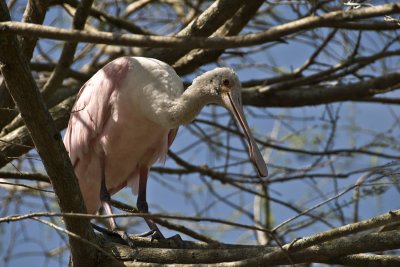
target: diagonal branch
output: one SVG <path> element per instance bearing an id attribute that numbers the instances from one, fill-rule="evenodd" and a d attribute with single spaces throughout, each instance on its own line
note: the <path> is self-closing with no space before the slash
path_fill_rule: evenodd
<path id="1" fill-rule="evenodd" d="M 32 0 L 27 2 L 27 4 L 22 21 L 26 23 L 42 24 L 44 20 L 47 11 L 48 5 L 48 0 Z M 0 129 L 10 121 L 15 115 L 16 117 L 17 112 L 9 109 L 14 107 L 14 103 L 6 88 L 4 80 L 0 84 Z M 24 54 L 28 61 L 32 58 L 32 55 L 37 42 L 37 37 L 27 35 L 20 39 L 22 53 Z"/>
<path id="2" fill-rule="evenodd" d="M 55 68 L 48 80 L 44 86 L 42 91 L 43 97 L 47 100 L 56 90 L 62 83 L 67 74 L 70 67 L 73 62 L 74 56 L 78 43 L 74 42 L 66 42 L 63 47 L 58 63 Z M 84 1 L 81 1 L 76 10 L 73 20 L 73 29 L 83 30 L 89 13 L 90 7 L 92 6 L 93 0 L 88 0 Z"/>
<path id="3" fill-rule="evenodd" d="M 209 6 L 200 16 L 195 19 L 190 23 L 175 36 L 179 37 L 183 37 L 188 36 L 192 37 L 199 36 L 209 36 L 237 12 L 236 11 L 247 1 L 241 0 L 218 0 Z M 175 47 L 169 48 L 162 47 L 161 49 L 152 50 L 145 54 L 146 56 L 151 57 L 157 58 L 161 60 L 171 64 L 190 51 L 181 49 L 176 49 Z"/>
<path id="4" fill-rule="evenodd" d="M 262 0 L 258 0 L 256 1 L 248 2 L 241 7 L 231 19 L 227 20 L 225 24 L 218 29 L 212 36 L 232 36 L 237 34 L 244 28 L 260 7 L 264 1 Z M 178 60 L 173 66 L 177 73 L 182 74 L 186 74 L 191 72 L 198 67 L 204 64 L 209 63 L 218 58 L 225 50 L 213 50 L 197 49 L 191 51 L 186 55 Z"/>
<path id="5" fill-rule="evenodd" d="M 75 175 L 67 153 L 62 143 L 61 136 L 57 130 L 41 96 L 33 78 L 26 59 L 22 54 L 20 50 L 20 45 L 15 36 L 9 35 L 0 35 L 0 69 L 11 95 L 18 107 L 22 117 L 28 129 L 39 154 L 42 159 L 47 172 L 50 178 L 59 201 L 60 209 L 65 212 L 85 212 L 83 201 Z M 74 239 L 70 239 L 72 259 L 73 266 L 95 266 L 97 251 L 92 247 L 87 246 L 79 240 Z M 94 233 L 88 219 L 76 218 L 65 218 L 66 228 L 70 231 L 76 234 L 90 242 L 96 242 Z M 10 20 L 6 2 L 2 0 L 0 2 L 0 21 Z"/>

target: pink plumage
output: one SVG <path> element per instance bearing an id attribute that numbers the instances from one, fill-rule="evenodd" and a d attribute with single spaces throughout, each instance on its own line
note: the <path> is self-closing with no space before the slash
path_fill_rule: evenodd
<path id="1" fill-rule="evenodd" d="M 177 129 L 167 129 L 146 118 L 141 109 L 131 103 L 123 88 L 126 84 L 127 74 L 133 72 L 132 63 L 128 57 L 123 57 L 112 61 L 99 71 L 83 86 L 78 94 L 64 139 L 65 146 L 69 154 L 77 176 L 87 209 L 88 213 L 95 213 L 99 208 L 101 203 L 99 199 L 102 170 L 104 168 L 107 189 L 111 195 L 117 192 L 127 185 L 131 186 L 134 193 L 138 191 L 138 175 L 141 168 L 148 168 L 158 159 L 165 160 L 168 147 L 173 141 L 168 141 L 168 136 L 175 136 Z M 136 85 L 131 84 L 133 91 Z"/>

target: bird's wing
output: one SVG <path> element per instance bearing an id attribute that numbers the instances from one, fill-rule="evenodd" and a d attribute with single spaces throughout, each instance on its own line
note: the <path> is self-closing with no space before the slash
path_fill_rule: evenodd
<path id="1" fill-rule="evenodd" d="M 129 67 L 128 58 L 118 58 L 105 66 L 101 69 L 89 80 L 83 85 L 78 94 L 76 102 L 73 108 L 66 133 L 64 137 L 64 143 L 66 148 L 70 155 L 71 161 L 74 166 L 89 150 L 94 140 L 98 137 L 111 114 L 113 103 L 113 94 L 119 87 L 121 82 L 125 77 Z"/>
<path id="2" fill-rule="evenodd" d="M 158 161 L 164 164 L 166 160 L 169 147 L 171 146 L 176 136 L 179 127 L 169 130 L 168 134 L 164 140 L 163 144 L 158 157 Z"/>

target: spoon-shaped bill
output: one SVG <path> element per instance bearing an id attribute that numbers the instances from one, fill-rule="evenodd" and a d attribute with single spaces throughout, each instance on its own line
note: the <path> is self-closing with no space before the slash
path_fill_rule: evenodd
<path id="1" fill-rule="evenodd" d="M 251 133 L 243 112 L 241 103 L 240 96 L 234 96 L 232 92 L 227 92 L 222 94 L 222 100 L 225 106 L 234 116 L 237 123 L 242 129 L 247 139 L 250 158 L 255 166 L 257 170 L 260 177 L 264 177 L 268 176 L 268 172 L 266 164 L 259 150 Z"/>

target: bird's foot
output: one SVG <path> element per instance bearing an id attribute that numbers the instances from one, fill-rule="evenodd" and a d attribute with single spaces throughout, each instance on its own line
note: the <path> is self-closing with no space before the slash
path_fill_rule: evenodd
<path id="1" fill-rule="evenodd" d="M 151 234 L 149 235 L 151 239 L 151 243 L 152 242 L 155 240 L 161 241 L 162 242 L 166 242 L 172 247 L 180 248 L 184 248 L 185 246 L 185 244 L 183 240 L 179 234 L 166 238 L 165 238 L 159 230 L 154 230 L 150 231 Z"/>
<path id="2" fill-rule="evenodd" d="M 135 248 L 136 247 L 134 243 L 134 242 L 125 231 L 121 230 L 113 230 L 112 232 L 116 235 L 118 235 L 126 244 L 127 245 L 132 248 Z"/>
<path id="3" fill-rule="evenodd" d="M 185 248 L 185 244 L 183 240 L 179 234 L 177 234 L 168 238 L 165 239 L 169 241 L 169 242 L 173 244 L 178 248 Z"/>
<path id="4" fill-rule="evenodd" d="M 166 239 L 163 235 L 160 230 L 156 229 L 158 230 L 155 229 L 150 232 L 152 232 L 151 235 L 149 235 L 151 239 L 151 243 L 152 242 L 155 240 L 166 240 Z"/>
<path id="5" fill-rule="evenodd" d="M 105 228 L 102 227 L 92 223 L 92 227 L 98 231 L 104 234 L 115 236 L 121 238 L 125 244 L 132 248 L 134 248 L 136 247 L 134 243 L 134 242 L 125 231 L 116 229 L 112 230 Z"/>
<path id="6" fill-rule="evenodd" d="M 152 242 L 155 240 L 161 241 L 162 242 L 167 242 L 173 247 L 184 248 L 185 244 L 183 240 L 179 234 L 177 234 L 168 238 L 165 238 L 159 230 L 154 229 L 140 234 L 135 234 L 135 237 L 150 237 L 150 241 Z"/>
<path id="7" fill-rule="evenodd" d="M 156 230 L 149 230 L 149 231 L 139 234 L 135 234 L 136 237 L 152 237 L 155 233 L 156 232 L 158 231 Z M 153 237 L 152 240 L 154 239 Z"/>

